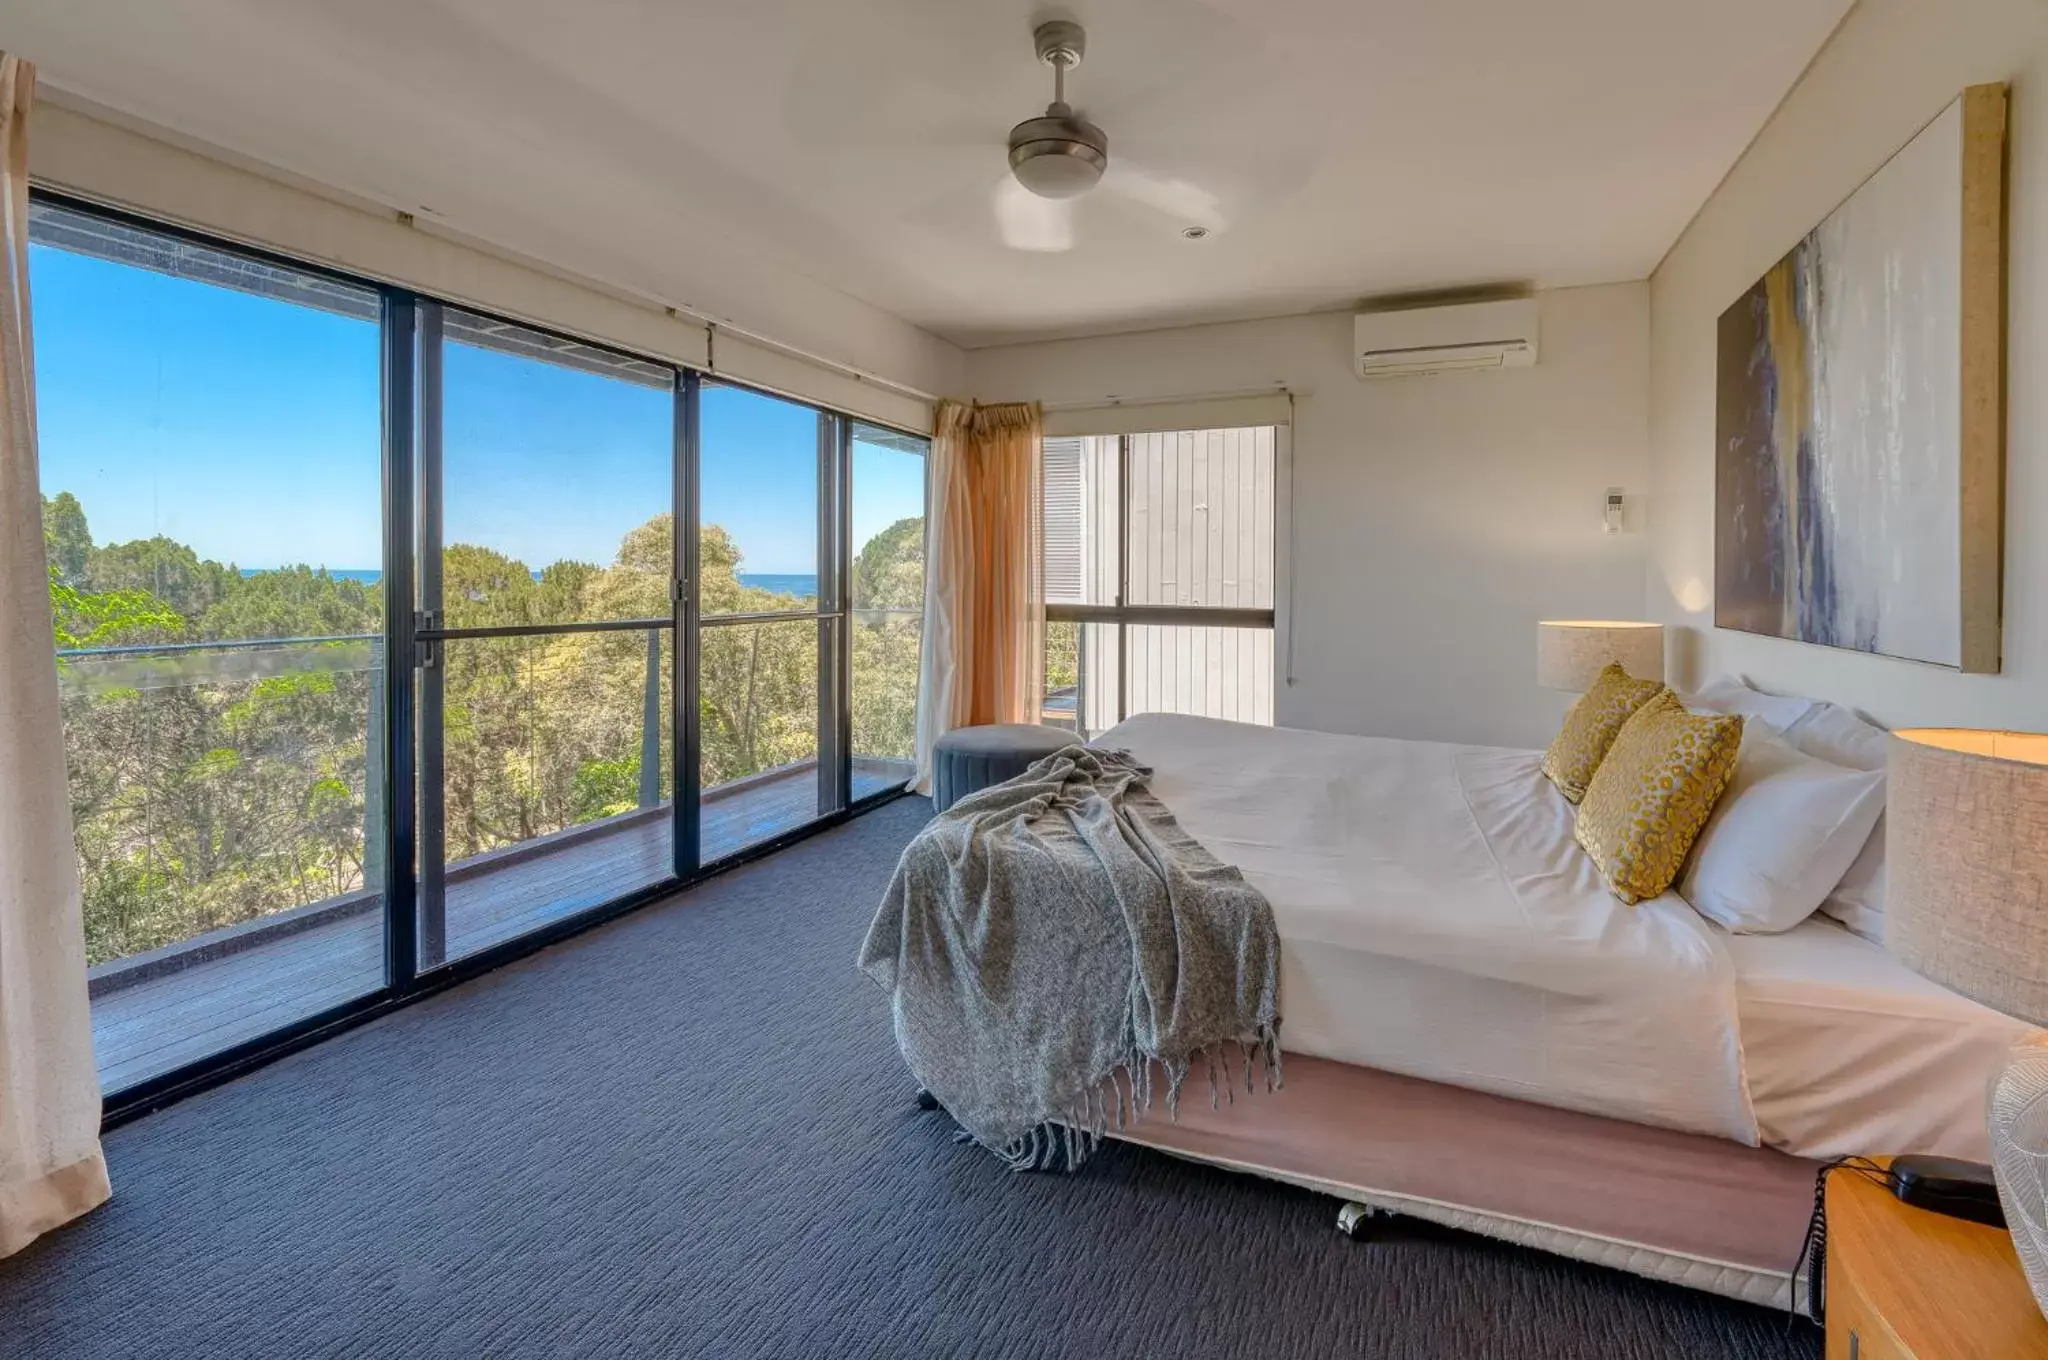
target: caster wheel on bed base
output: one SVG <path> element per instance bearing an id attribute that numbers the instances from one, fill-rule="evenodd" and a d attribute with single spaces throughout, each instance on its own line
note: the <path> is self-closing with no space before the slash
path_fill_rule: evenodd
<path id="1" fill-rule="evenodd" d="M 1365 1240 L 1371 1237 L 1374 1227 L 1396 1217 L 1392 1211 L 1357 1202 L 1347 1202 L 1341 1206 L 1337 1218 L 1338 1230 L 1354 1241 Z"/>

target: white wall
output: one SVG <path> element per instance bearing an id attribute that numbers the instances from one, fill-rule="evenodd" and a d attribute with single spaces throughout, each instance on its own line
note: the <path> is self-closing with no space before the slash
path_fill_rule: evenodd
<path id="1" fill-rule="evenodd" d="M 1548 742 L 1569 699 L 1534 684 L 1535 622 L 1546 616 L 1636 617 L 1642 608 L 1645 538 L 1639 531 L 1610 537 L 1601 530 L 1602 499 L 1609 485 L 1640 493 L 1646 479 L 1648 291 L 1639 283 L 1543 293 L 1541 363 L 1527 370 L 1362 383 L 1351 372 L 1351 319 L 1339 313 L 970 351 L 968 385 L 983 400 L 1032 399 L 1058 404 L 1227 393 L 1279 382 L 1298 394 L 1293 432 L 1294 682 L 1279 690 L 1276 719 L 1282 724 L 1367 734 L 1536 746 Z M 1288 532 L 1282 523 L 1284 590 Z"/>
<path id="2" fill-rule="evenodd" d="M 1722 672 L 1745 675 L 1765 687 L 1831 698 L 1856 706 L 1889 725 L 1946 724 L 2048 729 L 2048 479 L 2048 5 L 2039 0 L 1863 0 L 1657 270 L 1651 284 L 1651 444 L 1648 606 L 1651 616 L 1685 628 L 1674 648 L 1681 683 Z M 2004 670 L 1999 676 L 1964 676 L 1939 668 L 1712 628 L 1716 319 L 1732 300 L 1969 84 L 1995 80 L 2012 82 L 2009 187 L 2009 404 Z"/>

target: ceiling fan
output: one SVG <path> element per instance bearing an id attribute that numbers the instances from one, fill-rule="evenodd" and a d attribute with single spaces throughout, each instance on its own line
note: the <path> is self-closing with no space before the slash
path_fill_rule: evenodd
<path id="1" fill-rule="evenodd" d="M 1178 220 L 1183 235 L 1196 240 L 1223 227 L 1219 199 L 1195 185 L 1110 158 L 1108 136 L 1101 128 L 1075 112 L 1065 99 L 1066 74 L 1081 63 L 1087 42 L 1081 25 L 1069 20 L 1051 20 L 1034 29 L 1037 58 L 1054 70 L 1054 97 L 1044 114 L 1018 123 L 1008 137 L 1009 174 L 996 186 L 995 212 L 1004 243 L 1016 249 L 1048 252 L 1068 250 L 1074 245 L 1074 201 L 1101 184 L 1105 189 Z"/>

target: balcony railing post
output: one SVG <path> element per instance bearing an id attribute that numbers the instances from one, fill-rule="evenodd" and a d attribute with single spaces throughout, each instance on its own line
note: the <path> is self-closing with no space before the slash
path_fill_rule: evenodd
<path id="1" fill-rule="evenodd" d="M 661 734 L 660 727 L 661 709 L 660 674 L 661 652 L 661 632 L 650 628 L 647 639 L 647 656 L 643 700 L 643 727 L 641 739 L 639 806 L 646 808 L 657 806 L 660 801 Z"/>
<path id="2" fill-rule="evenodd" d="M 384 639 L 371 639 L 371 663 L 369 668 L 368 715 L 366 726 L 363 831 L 363 888 L 381 893 L 384 887 L 385 749 L 384 733 L 386 705 Z"/>
<path id="3" fill-rule="evenodd" d="M 1090 691 L 1089 642 L 1087 625 L 1074 624 L 1076 670 L 1074 722 L 1074 729 L 1077 739 L 1085 741 L 1093 734 L 1086 721 L 1087 697 Z"/>

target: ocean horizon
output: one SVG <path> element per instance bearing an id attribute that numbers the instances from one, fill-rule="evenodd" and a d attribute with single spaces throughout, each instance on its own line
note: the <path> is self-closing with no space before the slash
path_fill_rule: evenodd
<path id="1" fill-rule="evenodd" d="M 815 573 L 747 573 L 738 573 L 739 582 L 744 586 L 767 590 L 780 594 L 815 598 L 818 592 L 817 577 Z"/>
<path id="2" fill-rule="evenodd" d="M 314 567 L 314 571 L 323 571 L 332 578 L 357 581 L 366 584 L 375 584 L 382 580 L 382 569 L 365 569 Z M 271 572 L 294 569 L 302 564 L 292 564 L 288 567 L 254 568 L 239 568 L 239 575 L 246 579 Z"/>

